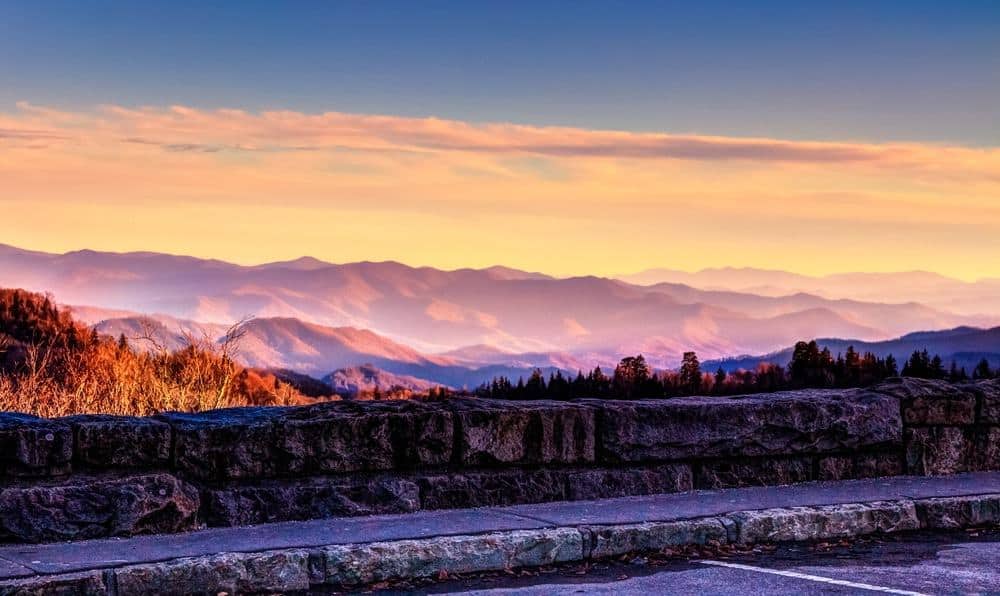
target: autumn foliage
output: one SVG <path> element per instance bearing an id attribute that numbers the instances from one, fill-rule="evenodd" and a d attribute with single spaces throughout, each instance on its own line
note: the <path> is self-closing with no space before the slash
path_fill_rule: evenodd
<path id="1" fill-rule="evenodd" d="M 81 413 L 102 413 L 128 415 L 146 415 L 169 410 L 196 411 L 222 407 L 250 405 L 282 405 L 302 402 L 303 397 L 297 390 L 272 375 L 242 367 L 234 358 L 241 332 L 235 325 L 221 341 L 188 336 L 188 346 L 175 352 L 159 347 L 151 338 L 105 337 L 74 321 L 70 314 L 57 308 L 49 297 L 20 290 L 0 289 L 0 411 L 16 411 L 43 416 L 58 416 Z"/>

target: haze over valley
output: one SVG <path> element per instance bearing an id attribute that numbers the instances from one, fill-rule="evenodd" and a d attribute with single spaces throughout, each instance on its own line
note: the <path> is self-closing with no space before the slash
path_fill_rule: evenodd
<path id="1" fill-rule="evenodd" d="M 685 351 L 696 351 L 701 358 L 715 361 L 753 354 L 739 363 L 752 368 L 756 360 L 781 361 L 780 351 L 803 339 L 827 338 L 835 353 L 853 342 L 859 348 L 919 331 L 993 327 L 1000 324 L 1000 312 L 990 308 L 1000 296 L 997 280 L 968 283 L 923 273 L 855 274 L 816 278 L 782 272 L 741 269 L 707 270 L 692 274 L 662 271 L 613 278 L 593 277 L 560 278 L 503 267 L 446 271 L 428 267 L 410 267 L 396 262 L 333 264 L 310 258 L 252 266 L 154 253 L 106 253 L 87 250 L 56 255 L 0 246 L 0 286 L 48 292 L 101 333 L 129 338 L 154 337 L 158 344 L 175 350 L 186 342 L 185 334 L 217 340 L 233 323 L 247 319 L 238 355 L 247 366 L 305 374 L 315 378 L 340 379 L 341 386 L 358 386 L 357 378 L 373 378 L 372 368 L 403 379 L 416 390 L 430 384 L 471 388 L 495 376 L 524 377 L 536 368 L 571 373 L 600 366 L 610 370 L 623 356 L 642 353 L 655 368 L 675 368 Z M 996 332 L 979 334 L 974 344 L 948 352 L 1000 353 L 1000 338 Z M 920 347 L 911 337 L 896 346 Z"/>

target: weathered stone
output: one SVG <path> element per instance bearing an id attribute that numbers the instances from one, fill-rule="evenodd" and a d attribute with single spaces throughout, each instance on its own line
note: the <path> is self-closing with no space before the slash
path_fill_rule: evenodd
<path id="1" fill-rule="evenodd" d="M 842 480 L 854 478 L 854 458 L 849 456 L 830 456 L 818 458 L 817 466 L 817 480 L 829 481 Z"/>
<path id="2" fill-rule="evenodd" d="M 74 483 L 7 487 L 0 491 L 0 539 L 22 542 L 41 542 L 65 540 L 80 540 L 100 537 L 175 532 L 192 529 L 195 525 L 199 502 L 198 490 L 167 474 L 155 474 L 103 480 L 78 479 Z"/>
<path id="3" fill-rule="evenodd" d="M 854 477 L 859 479 L 868 478 L 877 478 L 900 475 L 904 474 L 904 465 L 903 458 L 897 453 L 883 453 L 879 454 L 861 454 L 854 457 Z"/>
<path id="4" fill-rule="evenodd" d="M 0 596 L 105 596 L 108 592 L 101 571 L 89 571 L 77 573 L 54 575 L 45 575 L 15 580 L 5 580 L 0 586 Z"/>
<path id="5" fill-rule="evenodd" d="M 307 591 L 310 586 L 308 552 L 303 550 L 289 550 L 258 553 L 227 553 L 203 557 L 178 559 L 164 562 L 129 566 L 114 571 L 119 594 L 202 595 L 261 593 L 282 593 L 292 591 Z"/>
<path id="6" fill-rule="evenodd" d="M 453 431 L 452 413 L 439 404 L 427 404 L 415 401 L 388 402 L 331 402 L 303 407 L 269 408 L 233 408 L 194 414 L 171 413 L 160 417 L 172 426 L 175 438 L 175 464 L 178 469 L 197 478 L 219 480 L 415 468 L 449 463 L 452 455 Z"/>
<path id="7" fill-rule="evenodd" d="M 79 463 L 92 468 L 161 468 L 169 465 L 171 452 L 171 432 L 168 424 L 149 418 L 93 415 L 67 417 L 61 420 L 72 427 L 75 439 L 75 459 Z"/>
<path id="8" fill-rule="evenodd" d="M 459 436 L 461 463 L 466 466 L 559 464 L 587 463 L 595 461 L 595 413 L 593 409 L 579 404 L 549 401 L 512 402 L 499 400 L 473 399 L 469 400 L 453 400 L 450 404 L 454 409 Z"/>
<path id="9" fill-rule="evenodd" d="M 403 470 L 449 463 L 452 457 L 454 424 L 451 413 L 440 404 L 400 400 L 388 402 L 330 402 L 308 407 L 287 409 L 276 421 L 280 450 L 285 459 L 281 472 L 287 474 L 305 474 L 399 469 Z"/>
<path id="10" fill-rule="evenodd" d="M 15 477 L 37 477 L 64 474 L 70 472 L 73 444 L 71 427 L 63 422 L 17 413 L 0 413 L 0 476 L 5 475 Z"/>
<path id="11" fill-rule="evenodd" d="M 994 524 L 1000 521 L 1000 495 L 979 495 L 973 496 L 922 499 L 915 502 L 917 513 L 924 528 L 933 529 L 960 529 L 978 526 Z"/>
<path id="12" fill-rule="evenodd" d="M 566 473 L 554 470 L 514 470 L 473 471 L 420 476 L 415 480 L 420 488 L 422 509 L 464 508 L 558 501 L 566 498 Z"/>
<path id="13" fill-rule="evenodd" d="M 657 551 L 667 547 L 694 545 L 704 545 L 710 543 L 725 543 L 727 539 L 727 530 L 721 518 L 707 518 L 703 519 L 668 522 L 653 522 L 615 526 L 590 527 L 592 544 L 590 556 L 596 559 L 616 556 L 632 552 Z"/>
<path id="14" fill-rule="evenodd" d="M 179 472 L 197 479 L 230 479 L 272 477 L 276 474 L 276 469 L 285 458 L 276 448 L 277 441 L 274 420 L 285 408 L 246 407 L 222 409 L 193 414 L 174 412 L 155 417 L 171 425 L 174 441 L 174 465 Z"/>
<path id="15" fill-rule="evenodd" d="M 734 513 L 727 516 L 738 524 L 738 541 L 742 544 L 820 540 L 920 529 L 920 525 L 913 502 L 877 502 L 862 504 L 849 504 L 814 507 L 791 507 Z"/>
<path id="16" fill-rule="evenodd" d="M 813 390 L 727 398 L 697 397 L 660 400 L 620 401 L 583 400 L 599 410 L 599 428 L 602 460 L 606 462 L 672 460 L 719 457 L 813 454 L 820 454 L 895 447 L 901 443 L 902 428 L 898 399 L 882 394 L 857 390 Z"/>
<path id="17" fill-rule="evenodd" d="M 978 471 L 991 471 L 1000 470 L 1000 427 L 981 427 L 976 434 L 976 438 L 974 460 L 974 469 Z"/>
<path id="18" fill-rule="evenodd" d="M 556 528 L 550 529 L 512 531 L 472 536 L 450 536 L 425 539 L 325 547 L 321 552 L 325 583 L 329 585 L 350 586 L 400 579 L 433 577 L 442 572 L 449 575 L 482 571 L 510 569 L 525 566 L 537 566 L 581 560 L 583 556 L 583 537 L 576 528 Z"/>
<path id="19" fill-rule="evenodd" d="M 659 494 L 688 491 L 693 489 L 692 473 L 689 464 L 664 464 L 647 468 L 601 469 L 570 471 L 566 476 L 566 499 L 571 500 L 589 500 L 627 496 Z"/>
<path id="20" fill-rule="evenodd" d="M 752 486 L 782 485 L 813 480 L 812 460 L 805 458 L 784 459 L 780 458 L 758 458 L 749 460 L 745 459 L 713 460 L 695 465 L 694 486 L 699 489 L 713 489 L 733 487 Z"/>
<path id="21" fill-rule="evenodd" d="M 883 382 L 872 388 L 872 390 L 899 398 L 902 409 L 903 423 L 907 425 L 963 425 L 975 423 L 976 394 L 967 390 L 965 385 L 952 384 L 945 381 L 913 378 L 909 377 L 897 377 Z"/>
<path id="22" fill-rule="evenodd" d="M 979 396 L 981 405 L 979 422 L 983 424 L 991 424 L 1000 425 L 1000 379 L 978 381 L 968 385 L 968 390 Z"/>
<path id="23" fill-rule="evenodd" d="M 817 465 L 817 480 L 831 481 L 852 479 L 875 478 L 899 475 L 903 474 L 903 466 L 902 459 L 897 453 L 872 453 L 853 456 L 831 456 L 819 458 Z"/>
<path id="24" fill-rule="evenodd" d="M 203 493 L 204 507 L 202 513 L 206 523 L 211 526 L 241 526 L 283 521 L 393 513 L 408 513 L 420 509 L 420 496 L 418 487 L 414 482 L 400 478 L 380 477 L 370 479 L 314 478 L 299 480 L 273 480 L 252 484 L 206 489 Z"/>
<path id="25" fill-rule="evenodd" d="M 905 434 L 905 452 L 907 473 L 921 475 L 937 475 L 964 472 L 973 469 L 974 439 L 974 430 L 956 427 L 919 427 L 915 428 L 907 428 Z"/>

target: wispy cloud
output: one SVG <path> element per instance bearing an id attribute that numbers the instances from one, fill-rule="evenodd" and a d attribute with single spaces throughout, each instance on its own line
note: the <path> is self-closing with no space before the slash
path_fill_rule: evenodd
<path id="1" fill-rule="evenodd" d="M 969 277 L 1000 273 L 995 262 L 1000 216 L 1000 148 L 908 143 L 834 142 L 598 130 L 332 112 L 317 114 L 283 111 L 204 110 L 181 106 L 129 108 L 115 105 L 73 112 L 24 103 L 0 117 L 0 236 L 9 242 L 51 248 L 89 246 L 193 252 L 241 260 L 265 260 L 309 254 L 340 260 L 387 258 L 447 266 L 505 263 L 564 272 L 606 272 L 683 263 L 685 267 L 753 262 L 802 270 L 855 270 L 859 258 L 880 269 L 960 267 Z M 944 229 L 963 231 L 945 243 L 936 240 Z"/>
<path id="2" fill-rule="evenodd" d="M 436 118 L 413 118 L 333 112 L 315 114 L 287 111 L 266 111 L 255 113 L 232 109 L 202 110 L 183 106 L 130 108 L 106 105 L 93 112 L 68 113 L 21 102 L 19 112 L 0 117 L 0 124 L 29 125 L 33 128 L 0 128 L 0 138 L 38 138 L 61 139 L 105 137 L 123 142 L 153 144 L 169 151 L 213 152 L 228 151 L 309 151 L 323 149 L 434 151 L 492 155 L 530 155 L 569 158 L 595 158 L 825 164 L 852 163 L 929 163 L 935 167 L 958 161 L 985 162 L 991 169 L 996 167 L 998 150 L 897 143 L 884 144 L 798 141 L 763 138 L 747 138 L 599 130 L 577 128 L 528 126 L 505 123 L 474 123 Z"/>

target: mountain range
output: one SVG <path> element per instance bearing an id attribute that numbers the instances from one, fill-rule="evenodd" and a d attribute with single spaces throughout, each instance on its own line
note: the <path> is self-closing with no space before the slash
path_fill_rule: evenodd
<path id="1" fill-rule="evenodd" d="M 727 267 L 703 269 L 694 273 L 669 269 L 652 269 L 633 274 L 617 276 L 623 281 L 645 286 L 667 283 L 680 284 L 711 290 L 731 291 L 766 296 L 780 296 L 801 292 L 831 299 L 851 298 L 856 300 L 882 302 L 904 302 L 915 300 L 933 308 L 966 315 L 996 313 L 1000 299 L 1000 279 L 986 278 L 975 281 L 964 281 L 931 272 L 919 271 L 881 273 L 845 273 L 822 276 L 810 276 L 778 270 Z"/>
<path id="2" fill-rule="evenodd" d="M 536 367 L 574 371 L 600 365 L 608 368 L 624 355 L 643 353 L 655 367 L 674 367 L 684 351 L 693 350 L 709 361 L 738 354 L 770 354 L 803 339 L 818 337 L 849 338 L 855 343 L 884 341 L 918 330 L 928 331 L 1000 325 L 1000 309 L 988 301 L 996 280 L 969 283 L 942 277 L 942 289 L 935 290 L 934 274 L 855 274 L 829 279 L 763 270 L 708 270 L 693 274 L 663 270 L 617 279 L 590 276 L 561 278 L 503 267 L 446 271 L 391 262 L 334 264 L 309 257 L 255 266 L 155 253 L 109 253 L 86 250 L 57 255 L 0 245 L 0 286 L 48 292 L 102 332 L 136 337 L 152 334 L 166 346 L 183 345 L 185 333 L 217 340 L 233 322 L 251 316 L 240 350 L 248 365 L 264 368 L 285 369 L 321 377 L 337 370 L 368 364 L 390 373 L 453 386 L 474 385 L 497 374 L 520 375 Z M 949 309 L 943 302 L 965 306 Z"/>
<path id="3" fill-rule="evenodd" d="M 870 352 L 879 357 L 893 355 L 900 365 L 915 351 L 926 350 L 932 355 L 940 355 L 946 365 L 954 361 L 958 367 L 963 367 L 970 373 L 979 361 L 985 358 L 993 369 L 1000 368 L 1000 327 L 985 329 L 960 327 L 944 331 L 914 332 L 892 340 L 873 342 L 827 338 L 820 338 L 816 340 L 820 347 L 827 347 L 833 355 L 842 354 L 851 346 L 860 353 Z M 705 369 L 713 371 L 720 367 L 728 372 L 740 369 L 752 370 L 760 363 L 765 362 L 785 366 L 791 361 L 793 348 L 789 347 L 778 351 L 756 356 L 742 356 L 702 362 Z"/>

